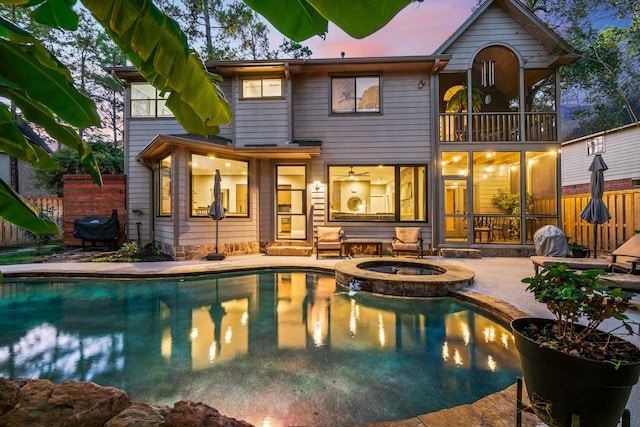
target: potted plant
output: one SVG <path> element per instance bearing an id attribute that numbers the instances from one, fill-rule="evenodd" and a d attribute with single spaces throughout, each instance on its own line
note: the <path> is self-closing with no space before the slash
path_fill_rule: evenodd
<path id="1" fill-rule="evenodd" d="M 568 244 L 568 248 L 571 252 L 571 256 L 574 258 L 586 258 L 588 254 L 589 250 L 590 249 L 586 246 L 582 244 L 575 242 L 569 242 Z"/>
<path id="2" fill-rule="evenodd" d="M 634 329 L 638 324 L 630 320 L 624 312 L 635 307 L 630 301 L 631 294 L 610 285 L 609 281 L 601 277 L 605 270 L 587 270 L 580 272 L 569 269 L 566 263 L 556 263 L 532 277 L 523 279 L 528 285 L 527 290 L 534 294 L 536 300 L 545 304 L 556 319 L 526 318 L 515 319 L 511 324 L 520 358 L 527 391 L 533 409 L 540 419 L 551 426 L 571 426 L 574 416 L 579 417 L 581 427 L 596 427 L 616 426 L 623 412 L 631 390 L 640 377 L 640 348 L 628 341 L 612 334 L 616 329 L 624 328 L 629 335 L 640 334 L 640 328 Z M 619 325 L 614 329 L 604 333 L 598 329 L 606 319 L 615 319 Z"/>

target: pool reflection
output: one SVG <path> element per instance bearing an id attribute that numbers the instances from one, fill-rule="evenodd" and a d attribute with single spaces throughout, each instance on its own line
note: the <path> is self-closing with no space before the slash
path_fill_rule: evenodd
<path id="1" fill-rule="evenodd" d="M 272 425 L 307 424 L 340 425 L 405 418 L 475 400 L 512 384 L 520 371 L 510 332 L 470 306 L 448 298 L 427 300 L 380 298 L 360 293 L 350 296 L 345 288 L 337 287 L 334 277 L 316 273 L 282 271 L 254 274 L 146 282 L 109 282 L 3 283 L 0 296 L 0 376 L 12 377 L 48 378 L 56 382 L 69 379 L 91 381 L 125 389 L 135 401 L 171 403 L 184 398 L 206 402 L 224 413 L 259 425 L 268 416 Z"/>

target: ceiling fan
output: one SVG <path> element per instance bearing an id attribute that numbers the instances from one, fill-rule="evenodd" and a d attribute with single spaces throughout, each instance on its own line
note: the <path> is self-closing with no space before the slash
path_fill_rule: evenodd
<path id="1" fill-rule="evenodd" d="M 342 175 L 337 175 L 337 177 L 354 178 L 354 177 L 363 176 L 369 176 L 369 172 L 368 171 L 357 173 L 353 170 L 353 166 L 349 166 L 349 170 L 350 169 L 346 174 Z"/>

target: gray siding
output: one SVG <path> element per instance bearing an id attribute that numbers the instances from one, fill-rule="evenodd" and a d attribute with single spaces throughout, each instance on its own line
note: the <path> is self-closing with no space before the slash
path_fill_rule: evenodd
<path id="1" fill-rule="evenodd" d="M 4 152 L 0 152 L 0 179 L 1 179 L 6 182 L 4 183 L 10 184 L 10 160 L 9 156 L 5 153 Z"/>
<path id="2" fill-rule="evenodd" d="M 549 51 L 520 24 L 516 21 L 501 8 L 495 5 L 491 5 L 484 14 L 479 17 L 450 47 L 446 53 L 454 56 L 446 67 L 447 71 L 465 70 L 469 68 L 470 62 L 478 50 L 489 44 L 506 44 L 514 49 L 524 60 L 526 68 L 536 68 L 547 67 L 555 58 Z"/>
<path id="3" fill-rule="evenodd" d="M 625 179 L 640 179 L 640 162 L 634 159 L 640 158 L 640 126 L 630 126 L 623 129 L 604 134 L 605 144 L 605 152 L 601 155 L 609 169 L 603 173 L 606 181 Z M 587 155 L 586 141 L 593 136 L 587 136 L 562 145 L 562 186 L 590 183 L 590 173 L 588 169 L 594 157 Z"/>
<path id="4" fill-rule="evenodd" d="M 329 110 L 330 75 L 326 74 L 305 75 L 304 80 L 295 79 L 293 83 L 294 91 L 294 138 L 304 140 L 322 140 L 322 156 L 312 160 L 309 170 L 308 182 L 318 181 L 327 184 L 327 166 L 331 164 L 431 164 L 430 142 L 432 130 L 430 116 L 430 85 L 417 89 L 419 80 L 429 81 L 427 77 L 418 73 L 388 73 L 381 75 L 381 114 L 370 114 L 330 115 Z M 390 223 L 343 223 L 347 237 L 369 237 L 391 242 L 396 224 Z M 324 186 L 319 193 L 310 190 L 311 215 L 314 226 L 325 224 L 326 219 L 326 190 Z M 431 228 L 425 224 L 423 234 L 424 241 L 431 242 Z"/>
<path id="5" fill-rule="evenodd" d="M 149 169 L 137 161 L 136 157 L 140 151 L 150 143 L 153 138 L 160 134 L 172 134 L 185 133 L 179 124 L 173 119 L 135 119 L 129 121 L 126 156 L 127 192 L 127 201 L 129 213 L 134 209 L 142 210 L 142 214 L 132 214 L 127 216 L 128 222 L 126 226 L 128 238 L 137 238 L 137 227 L 136 222 L 141 222 L 140 227 L 141 240 L 153 240 L 151 227 L 154 210 L 152 199 L 153 175 Z"/>
<path id="6" fill-rule="evenodd" d="M 282 143 L 291 140 L 290 130 L 289 97 L 287 90 L 287 80 L 283 78 L 283 99 L 241 99 L 242 91 L 242 78 L 238 78 L 233 86 L 233 92 L 229 92 L 233 99 L 234 115 L 233 123 L 234 129 L 234 143 L 236 147 L 242 147 L 248 145 Z"/>

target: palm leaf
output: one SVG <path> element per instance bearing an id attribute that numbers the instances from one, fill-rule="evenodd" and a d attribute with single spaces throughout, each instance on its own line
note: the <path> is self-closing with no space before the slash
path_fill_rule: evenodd
<path id="1" fill-rule="evenodd" d="M 25 31 L 6 20 L 0 17 L 0 65 L 0 79 L 12 87 L 23 90 L 33 100 L 41 103 L 54 112 L 60 118 L 73 126 L 84 127 L 96 126 L 100 124 L 100 119 L 93 101 L 75 89 L 69 70 L 49 53 L 40 42 Z"/>
<path id="2" fill-rule="evenodd" d="M 208 73 L 198 55 L 189 49 L 186 37 L 175 21 L 161 13 L 150 0 L 82 0 L 84 6 L 92 13 L 147 81 L 162 92 L 169 93 L 167 104 L 183 128 L 191 133 L 205 135 L 218 133 L 220 124 L 231 122 L 232 114 L 230 106 L 222 94 L 214 78 Z"/>
<path id="3" fill-rule="evenodd" d="M 46 217 L 41 211 L 30 204 L 12 188 L 0 179 L 0 200 L 4 201 L 0 205 L 0 216 L 10 222 L 18 226 L 35 234 L 48 234 L 61 235 L 60 230 L 56 223 Z"/>

